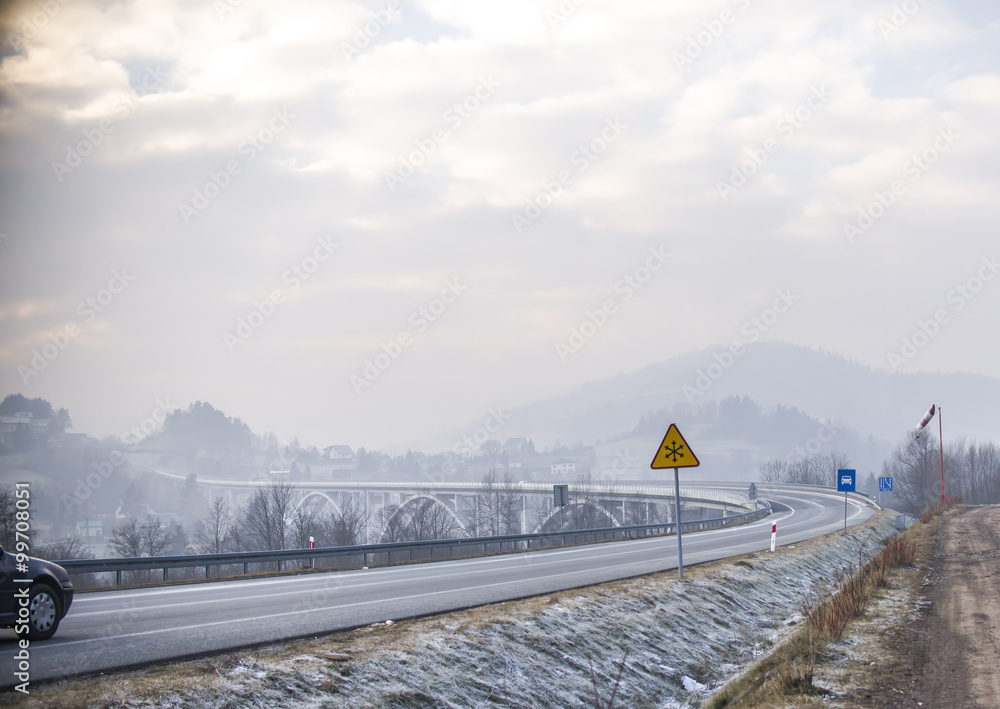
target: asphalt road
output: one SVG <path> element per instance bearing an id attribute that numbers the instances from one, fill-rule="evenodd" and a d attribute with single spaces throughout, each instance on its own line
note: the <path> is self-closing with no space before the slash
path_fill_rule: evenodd
<path id="1" fill-rule="evenodd" d="M 468 559 L 361 570 L 79 594 L 53 640 L 30 644 L 30 682 L 88 674 L 354 628 L 377 622 L 427 615 L 677 568 L 676 538 L 672 536 Z M 842 528 L 844 521 L 844 496 L 809 492 L 764 493 L 778 511 L 765 519 L 739 527 L 683 534 L 684 566 L 770 548 L 770 524 L 778 523 L 778 545 L 791 544 Z M 16 641 L 12 631 L 0 631 L 0 688 L 14 685 Z M 848 522 L 855 525 L 869 518 L 874 511 L 853 500 L 848 506 Z"/>

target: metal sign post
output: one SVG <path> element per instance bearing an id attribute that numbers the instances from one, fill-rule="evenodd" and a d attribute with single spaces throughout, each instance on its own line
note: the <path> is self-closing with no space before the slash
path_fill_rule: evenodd
<path id="1" fill-rule="evenodd" d="M 664 437 L 650 466 L 654 470 L 673 468 L 675 476 L 675 524 L 677 538 L 679 579 L 683 579 L 682 535 L 681 526 L 681 513 L 679 483 L 679 467 L 699 467 L 700 462 L 674 423 L 670 424 Z"/>
<path id="2" fill-rule="evenodd" d="M 886 495 L 885 493 L 893 491 L 893 477 L 879 477 L 879 489 L 881 500 L 881 506 L 885 508 L 886 500 Z"/>
<path id="3" fill-rule="evenodd" d="M 676 530 L 677 541 L 678 561 L 679 579 L 683 580 L 683 564 L 682 545 L 680 500 L 679 489 L 679 468 L 674 467 L 675 479 L 675 508 Z"/>
<path id="4" fill-rule="evenodd" d="M 560 531 L 564 531 L 564 507 L 569 504 L 568 485 L 553 485 L 554 499 L 554 504 L 560 508 Z"/>
<path id="5" fill-rule="evenodd" d="M 855 491 L 856 470 L 852 469 L 838 469 L 837 474 L 837 490 L 845 493 L 845 511 L 844 532 L 846 535 L 847 527 L 848 497 L 847 493 Z"/>

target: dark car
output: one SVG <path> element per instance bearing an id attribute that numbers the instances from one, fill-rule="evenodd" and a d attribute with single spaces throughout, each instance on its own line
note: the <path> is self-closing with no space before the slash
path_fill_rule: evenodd
<path id="1" fill-rule="evenodd" d="M 51 637 L 68 611 L 72 602 L 74 589 L 66 570 L 53 562 L 26 556 L 23 562 L 26 569 L 18 569 L 17 556 L 0 548 L 0 627 L 13 628 L 17 634 L 30 640 L 45 640 Z M 25 583 L 23 579 L 30 579 L 30 583 Z"/>

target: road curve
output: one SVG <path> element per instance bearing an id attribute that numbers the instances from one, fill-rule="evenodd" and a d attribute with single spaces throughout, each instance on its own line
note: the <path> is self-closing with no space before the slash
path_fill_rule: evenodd
<path id="1" fill-rule="evenodd" d="M 360 570 L 79 594 L 54 639 L 30 645 L 30 681 L 35 682 L 130 667 L 359 627 L 376 622 L 433 614 L 673 569 L 677 566 L 676 539 L 671 536 L 476 558 Z M 767 492 L 777 512 L 762 520 L 739 527 L 683 534 L 683 551 L 686 566 L 769 548 L 771 523 L 777 523 L 779 545 L 792 544 L 842 528 L 844 521 L 844 497 L 832 492 Z M 0 631 L 0 688 L 14 685 L 16 639 L 11 631 Z M 875 512 L 857 501 L 848 502 L 848 524 L 865 522 Z"/>

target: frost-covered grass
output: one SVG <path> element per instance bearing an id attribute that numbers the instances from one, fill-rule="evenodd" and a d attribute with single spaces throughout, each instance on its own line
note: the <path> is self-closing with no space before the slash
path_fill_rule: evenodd
<path id="1" fill-rule="evenodd" d="M 837 533 L 800 545 L 688 569 L 685 582 L 676 581 L 676 571 L 413 621 L 399 622 L 253 652 L 232 653 L 195 662 L 51 686 L 34 696 L 46 707 L 75 696 L 89 706 L 326 707 L 583 707 L 606 706 L 617 686 L 614 707 L 697 707 L 712 692 L 769 650 L 803 620 L 803 603 L 829 593 L 838 571 L 895 534 L 888 515 L 880 515 L 843 536 Z"/>
<path id="2" fill-rule="evenodd" d="M 881 659 L 886 651 L 882 641 L 887 626 L 894 627 L 910 618 L 908 608 L 918 606 L 917 589 L 922 573 L 915 563 L 928 560 L 935 530 L 920 524 L 901 535 L 886 540 L 880 551 L 859 558 L 860 570 L 849 567 L 840 573 L 842 580 L 835 594 L 819 603 L 805 605 L 807 621 L 772 653 L 714 696 L 707 709 L 773 709 L 779 707 L 859 706 L 851 694 L 882 679 Z M 870 605 L 875 606 L 871 613 L 866 612 Z"/>
<path id="3" fill-rule="evenodd" d="M 916 546 L 903 537 L 897 537 L 888 541 L 882 549 L 863 562 L 856 571 L 850 567 L 845 570 L 843 580 L 834 596 L 822 604 L 808 609 L 808 621 L 811 628 L 822 637 L 840 638 L 850 621 L 863 613 L 874 591 L 885 586 L 888 572 L 898 567 L 912 565 L 917 551 Z"/>

